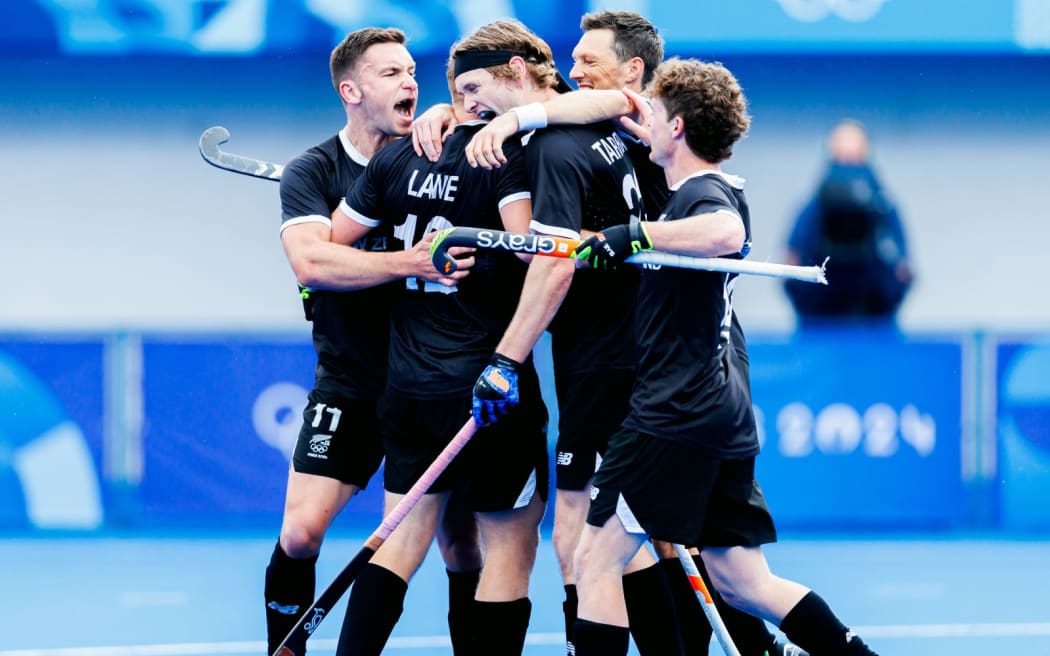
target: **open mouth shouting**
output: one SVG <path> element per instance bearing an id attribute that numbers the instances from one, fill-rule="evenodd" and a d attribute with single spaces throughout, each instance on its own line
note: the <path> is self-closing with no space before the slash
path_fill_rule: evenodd
<path id="1" fill-rule="evenodd" d="M 410 125 L 414 117 L 414 112 L 416 104 L 416 97 L 407 97 L 398 102 L 393 106 L 396 116 L 406 123 Z"/>

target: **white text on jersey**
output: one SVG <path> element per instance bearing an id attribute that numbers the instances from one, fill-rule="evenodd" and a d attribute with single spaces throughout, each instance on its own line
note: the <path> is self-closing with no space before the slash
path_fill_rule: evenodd
<path id="1" fill-rule="evenodd" d="M 408 195 L 422 198 L 439 199 L 452 203 L 455 199 L 455 194 L 458 189 L 459 176 L 434 173 L 427 173 L 420 187 L 413 189 L 419 171 L 414 169 L 408 184 Z"/>
<path id="2" fill-rule="evenodd" d="M 616 134 L 612 134 L 593 143 L 591 147 L 603 157 L 608 164 L 611 164 L 617 160 L 621 159 L 626 151 L 626 147 L 622 140 Z"/>

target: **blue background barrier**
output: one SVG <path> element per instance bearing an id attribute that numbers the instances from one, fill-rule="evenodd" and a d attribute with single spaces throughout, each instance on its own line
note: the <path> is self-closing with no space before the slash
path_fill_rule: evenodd
<path id="1" fill-rule="evenodd" d="M 998 442 L 1002 522 L 1005 527 L 1050 529 L 1050 374 L 1050 343 L 1044 338 L 1024 340 L 1004 338 L 995 345 L 995 413 Z"/>
<path id="2" fill-rule="evenodd" d="M 0 448 L 0 526 L 91 529 L 102 525 L 104 515 L 102 485 L 104 402 L 103 341 L 91 338 L 49 339 L 8 337 L 0 343 Z"/>
<path id="3" fill-rule="evenodd" d="M 142 2 L 51 0 L 44 2 L 9 2 L 0 12 L 0 51 L 78 53 L 251 54 L 330 49 L 347 31 L 369 25 L 399 25 L 412 35 L 414 49 L 422 53 L 445 51 L 451 39 L 483 23 L 508 14 L 515 15 L 557 47 L 574 41 L 580 15 L 589 10 L 616 7 L 580 0 L 542 0 L 483 3 L 453 3 L 436 0 L 361 3 L 284 0 L 241 2 L 206 0 L 157 0 Z M 704 43 L 727 49 L 836 52 L 925 51 L 1011 51 L 1050 48 L 1050 34 L 1041 0 L 1024 0 L 972 3 L 962 12 L 953 0 L 836 0 L 743 0 L 715 2 L 635 0 L 629 6 L 664 28 L 669 45 Z"/>
<path id="4" fill-rule="evenodd" d="M 889 331 L 805 331 L 783 343 L 750 340 L 753 398 L 763 427 L 764 445 L 757 472 L 778 522 L 784 525 L 859 526 L 947 526 L 960 524 L 967 514 L 961 468 L 963 337 L 948 341 L 926 338 L 905 339 Z"/>
<path id="5" fill-rule="evenodd" d="M 984 339 L 985 357 L 970 357 L 979 339 L 975 334 L 904 336 L 890 332 L 828 328 L 787 337 L 759 334 L 750 337 L 752 387 L 764 444 L 757 471 L 781 528 L 881 529 L 970 527 L 1043 528 L 1050 526 L 1047 400 L 1045 373 L 1050 353 L 1045 341 Z M 276 525 L 280 518 L 288 459 L 312 381 L 313 349 L 304 335 L 217 334 L 213 335 L 113 337 L 5 338 L 0 349 L 0 411 L 7 418 L 0 436 L 6 454 L 17 454 L 61 425 L 61 467 L 41 453 L 35 476 L 48 475 L 32 484 L 9 465 L 0 474 L 0 527 L 93 528 L 104 526 L 151 526 Z M 339 520 L 352 527 L 372 524 L 382 504 L 378 478 Z M 49 490 L 51 502 L 64 497 L 74 511 L 32 516 L 29 490 Z M 969 451 L 994 451 L 998 443 L 999 465 L 990 471 L 966 465 Z M 999 430 L 975 432 L 970 418 L 979 412 L 995 418 Z M 548 356 L 538 356 L 548 401 L 554 404 Z M 995 405 L 982 410 L 968 407 L 975 398 Z M 992 363 L 988 372 L 970 371 L 979 362 Z M 555 439 L 556 412 L 550 436 Z"/>

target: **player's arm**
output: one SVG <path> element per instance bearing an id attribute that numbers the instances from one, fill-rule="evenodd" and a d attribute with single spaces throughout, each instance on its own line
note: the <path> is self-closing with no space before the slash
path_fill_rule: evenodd
<path id="1" fill-rule="evenodd" d="M 496 350 L 517 362 L 524 362 L 560 307 L 568 292 L 575 269 L 575 264 L 572 260 L 560 258 L 536 257 L 531 262 L 522 288 L 517 308 Z"/>
<path id="2" fill-rule="evenodd" d="M 424 156 L 434 163 L 439 159 L 444 141 L 455 128 L 458 123 L 455 108 L 450 104 L 438 104 L 428 109 L 414 120 L 412 124 L 412 141 L 415 152 L 418 156 Z"/>
<path id="3" fill-rule="evenodd" d="M 587 89 L 559 95 L 544 102 L 517 107 L 495 118 L 472 138 L 466 147 L 465 152 L 468 162 L 473 166 L 496 168 L 507 162 L 501 146 L 509 137 L 520 131 L 527 131 L 555 124 L 587 124 L 624 116 L 632 116 L 636 121 L 647 122 L 642 113 L 649 111 L 647 103 L 634 101 L 641 96 L 627 94 L 619 90 L 593 90 Z"/>
<path id="4" fill-rule="evenodd" d="M 400 251 L 392 253 L 364 251 L 330 241 L 331 230 L 328 223 L 319 221 L 309 221 L 285 226 L 281 233 L 282 246 L 299 283 L 305 287 L 317 290 L 349 291 L 366 288 L 407 277 L 420 275 L 421 267 L 412 258 L 420 255 L 411 251 Z M 439 277 L 432 264 L 426 272 L 436 281 Z M 366 228 L 357 239 L 368 233 Z"/>
<path id="5" fill-rule="evenodd" d="M 743 221 L 737 213 L 726 208 L 678 220 L 659 222 L 647 222 L 642 225 L 648 234 L 653 249 L 660 251 L 700 257 L 716 257 L 740 253 L 743 249 L 746 239 L 746 233 Z"/>
<path id="6" fill-rule="evenodd" d="M 374 225 L 363 224 L 349 215 L 345 202 L 333 212 L 329 248 L 319 249 L 313 252 L 316 258 L 312 263 L 318 283 L 309 286 L 315 289 L 351 290 L 365 288 L 406 278 L 417 278 L 450 286 L 466 275 L 473 264 L 473 258 L 457 258 L 458 271 L 450 276 L 442 275 L 434 266 L 428 252 L 435 233 L 428 234 L 410 248 L 403 250 L 381 251 L 375 252 L 351 247 L 367 236 Z"/>
<path id="7" fill-rule="evenodd" d="M 300 285 L 314 289 L 351 290 L 373 286 L 392 279 L 391 267 L 381 266 L 375 260 L 378 254 L 366 253 L 332 243 L 330 239 L 332 225 L 330 208 L 324 192 L 328 174 L 325 167 L 315 158 L 305 155 L 289 164 L 281 178 L 280 189 L 283 221 L 280 236 L 286 256 Z"/>
<path id="8" fill-rule="evenodd" d="M 672 221 L 648 222 L 637 221 L 604 229 L 581 242 L 573 252 L 572 257 L 586 262 L 596 269 L 615 269 L 631 255 L 655 249 L 664 252 L 699 257 L 716 257 L 744 253 L 747 238 L 746 231 L 741 217 L 732 209 L 719 209 Z"/>
<path id="9" fill-rule="evenodd" d="M 495 422 L 519 402 L 517 375 L 520 365 L 526 361 L 539 338 L 557 313 L 568 292 L 575 269 L 574 260 L 560 258 L 536 257 L 530 263 L 515 312 L 489 364 L 479 377 L 473 389 L 472 414 L 478 424 L 484 426 Z"/>

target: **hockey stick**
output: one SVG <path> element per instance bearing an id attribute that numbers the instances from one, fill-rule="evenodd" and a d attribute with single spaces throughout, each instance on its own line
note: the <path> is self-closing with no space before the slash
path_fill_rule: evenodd
<path id="1" fill-rule="evenodd" d="M 271 656 L 300 656 L 304 651 L 306 641 L 333 607 L 356 579 L 360 571 L 447 467 L 454 458 L 474 435 L 478 427 L 471 417 L 439 454 L 405 495 L 383 520 L 380 526 L 366 541 L 358 552 L 314 602 L 305 610 L 289 633 Z"/>
<path id="2" fill-rule="evenodd" d="M 216 167 L 249 176 L 276 181 L 280 181 L 284 169 L 283 165 L 275 163 L 228 153 L 220 148 L 221 144 L 227 142 L 230 136 L 228 130 L 220 125 L 209 128 L 202 133 L 199 142 L 199 150 L 205 161 Z"/>
<path id="3" fill-rule="evenodd" d="M 431 245 L 430 254 L 435 267 L 447 275 L 456 270 L 456 260 L 446 252 L 450 247 L 459 246 L 504 250 L 508 252 L 568 258 L 581 241 L 566 238 L 463 227 L 455 227 L 440 231 Z M 654 265 L 785 278 L 827 285 L 824 265 L 807 267 L 764 262 L 756 262 L 727 258 L 703 258 L 656 251 L 650 251 L 629 256 L 626 261 L 638 265 Z"/>
<path id="4" fill-rule="evenodd" d="M 715 605 L 711 595 L 695 563 L 685 547 L 679 544 L 673 544 L 676 553 L 685 571 L 690 584 L 697 596 L 704 613 L 708 620 L 716 637 L 726 656 L 740 656 L 740 653 L 736 647 Z"/>

